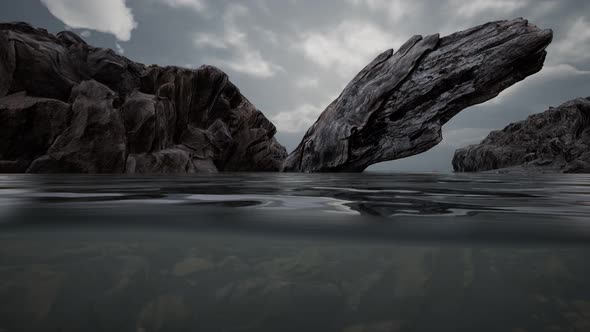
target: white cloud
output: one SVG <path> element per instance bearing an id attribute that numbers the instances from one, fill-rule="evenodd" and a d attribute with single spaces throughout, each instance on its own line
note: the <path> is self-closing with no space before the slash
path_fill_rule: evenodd
<path id="1" fill-rule="evenodd" d="M 292 110 L 281 112 L 271 117 L 271 120 L 275 125 L 279 131 L 289 133 L 296 133 L 303 132 L 306 130 L 317 120 L 323 109 L 317 106 L 309 104 L 304 104 Z"/>
<path id="2" fill-rule="evenodd" d="M 306 57 L 326 69 L 336 69 L 342 77 L 347 77 L 363 68 L 368 63 L 376 56 L 387 49 L 401 44 L 400 40 L 395 39 L 392 33 L 381 29 L 377 26 L 367 22 L 355 21 L 351 21 L 342 23 L 329 31 L 319 32 L 310 32 L 303 35 L 302 40 L 299 47 Z"/>
<path id="3" fill-rule="evenodd" d="M 193 41 L 196 47 L 210 47 L 220 49 L 229 49 L 233 54 L 229 60 L 212 59 L 213 62 L 218 64 L 222 67 L 227 67 L 237 72 L 261 78 L 266 78 L 275 76 L 277 72 L 285 70 L 282 67 L 267 60 L 263 57 L 260 51 L 252 47 L 245 29 L 238 25 L 238 20 L 249 15 L 249 10 L 245 6 L 238 4 L 231 4 L 226 7 L 223 18 L 224 22 L 224 31 L 223 35 L 207 33 L 198 33 Z"/>
<path id="4" fill-rule="evenodd" d="M 116 48 L 116 52 L 121 55 L 123 55 L 125 52 L 124 48 L 118 43 L 115 44 Z"/>
<path id="5" fill-rule="evenodd" d="M 451 0 L 449 3 L 450 8 L 459 16 L 469 17 L 473 17 L 484 14 L 496 13 L 497 14 L 509 14 L 519 9 L 529 6 L 529 0 L 471 0 L 467 1 L 463 0 Z"/>
<path id="6" fill-rule="evenodd" d="M 266 78 L 275 76 L 278 71 L 283 71 L 282 67 L 266 61 L 261 55 L 259 51 L 249 51 L 242 54 L 236 59 L 224 62 L 226 66 L 238 72 L 262 78 Z"/>
<path id="7" fill-rule="evenodd" d="M 161 2 L 171 7 L 176 8 L 186 8 L 194 10 L 198 12 L 201 12 L 207 9 L 205 2 L 202 0 L 158 0 Z"/>
<path id="8" fill-rule="evenodd" d="M 92 32 L 88 30 L 85 30 L 80 32 L 80 36 L 85 37 L 83 38 L 87 38 L 91 37 L 92 33 Z"/>
<path id="9" fill-rule="evenodd" d="M 103 0 L 99 1 L 91 0 L 40 0 L 48 9 L 50 13 L 70 27 L 81 29 L 90 29 L 105 33 L 113 34 L 118 39 L 122 41 L 128 41 L 131 37 L 132 30 L 136 28 L 137 24 L 135 21 L 130 8 L 126 6 L 125 0 Z"/>

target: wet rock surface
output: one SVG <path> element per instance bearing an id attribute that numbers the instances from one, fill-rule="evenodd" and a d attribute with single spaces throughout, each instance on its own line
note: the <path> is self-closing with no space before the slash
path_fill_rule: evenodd
<path id="1" fill-rule="evenodd" d="M 555 172 L 578 173 L 590 173 L 590 97 L 576 99 L 565 103 L 555 108 L 551 108 L 547 111 L 529 116 L 526 120 L 510 124 L 502 130 L 492 132 L 479 144 L 466 147 L 456 151 L 452 163 L 455 171 L 464 172 L 475 172 L 501 169 L 500 172 Z"/>
<path id="2" fill-rule="evenodd" d="M 437 35 L 413 37 L 396 52 L 389 50 L 381 54 L 354 78 L 335 101 L 331 103 L 316 122 L 307 132 L 297 149 L 291 153 L 284 164 L 284 171 L 303 172 L 360 172 L 370 165 L 379 162 L 403 158 L 423 152 L 435 146 L 442 140 L 441 127 L 463 109 L 496 97 L 504 89 L 541 70 L 546 56 L 545 49 L 552 40 L 552 31 L 539 29 L 522 18 L 511 21 L 492 22 L 441 38 Z"/>
<path id="3" fill-rule="evenodd" d="M 92 47 L 71 31 L 61 32 L 55 36 L 42 29 L 36 29 L 25 23 L 2 23 L 0 29 L 0 172 L 63 173 L 182 173 L 228 171 L 278 171 L 287 151 L 274 138 L 276 130 L 273 124 L 242 95 L 237 87 L 230 82 L 227 75 L 215 67 L 204 66 L 194 70 L 172 67 L 145 66 L 118 55 L 112 50 Z"/>

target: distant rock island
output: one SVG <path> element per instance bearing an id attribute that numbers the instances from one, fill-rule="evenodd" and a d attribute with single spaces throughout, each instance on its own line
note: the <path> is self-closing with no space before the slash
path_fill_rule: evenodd
<path id="1" fill-rule="evenodd" d="M 241 94 L 225 73 L 214 67 L 204 66 L 194 70 L 175 67 L 146 66 L 132 61 L 110 50 L 90 46 L 73 32 L 66 31 L 53 36 L 43 29 L 36 29 L 25 23 L 0 23 L 0 173 L 189 173 L 226 171 L 361 172 L 372 164 L 406 157 L 427 151 L 442 141 L 441 127 L 463 109 L 496 97 L 501 91 L 541 70 L 553 35 L 552 30 L 542 30 L 522 19 L 489 23 L 447 36 L 414 36 L 397 51 L 386 50 L 360 72 L 307 132 L 296 150 L 288 156 L 286 150 L 275 140 L 276 127 Z"/>
<path id="2" fill-rule="evenodd" d="M 464 172 L 475 172 L 495 170 L 501 169 L 502 172 L 515 172 L 528 171 L 578 173 L 590 173 L 590 97 L 575 99 L 541 113 L 529 116 L 526 120 L 510 124 L 502 130 L 493 132 L 479 144 L 466 147 L 456 151 L 452 162 L 455 171 Z"/>

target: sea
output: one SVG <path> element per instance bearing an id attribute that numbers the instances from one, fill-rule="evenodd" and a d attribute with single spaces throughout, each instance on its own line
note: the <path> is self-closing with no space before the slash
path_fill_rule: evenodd
<path id="1" fill-rule="evenodd" d="M 358 174 L 320 174 L 240 173 L 176 176 L 50 175 L 0 175 L 0 331 L 125 331 L 138 332 L 161 331 L 328 331 L 351 332 L 433 331 L 590 332 L 590 175 L 540 174 L 366 173 Z"/>

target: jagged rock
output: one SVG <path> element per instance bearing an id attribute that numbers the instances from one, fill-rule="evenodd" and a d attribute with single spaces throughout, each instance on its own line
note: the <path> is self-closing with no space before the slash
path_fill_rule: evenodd
<path id="1" fill-rule="evenodd" d="M 65 130 L 70 120 L 70 105 L 60 101 L 51 99 L 31 97 L 23 93 L 16 93 L 0 99 L 0 172 L 14 173 L 25 172 L 31 162 L 45 153 L 53 143 L 57 136 Z"/>
<path id="2" fill-rule="evenodd" d="M 125 129 L 119 112 L 112 105 L 117 95 L 107 87 L 95 81 L 84 81 L 75 87 L 70 98 L 72 102 L 72 119 L 70 124 L 55 141 L 48 151 L 47 155 L 41 157 L 33 162 L 27 171 L 33 173 L 121 173 L 125 170 L 126 150 L 126 144 Z"/>
<path id="3" fill-rule="evenodd" d="M 371 164 L 410 156 L 426 151 L 442 141 L 441 126 L 462 110 L 495 97 L 506 88 L 541 70 L 546 56 L 545 49 L 552 40 L 552 30 L 542 30 L 522 19 L 510 21 L 501 21 L 489 23 L 441 38 L 437 34 L 425 37 L 414 36 L 395 53 L 391 50 L 382 53 L 352 80 L 337 99 L 329 105 L 316 122 L 307 132 L 296 150 L 290 154 L 284 164 L 284 171 L 318 172 L 333 171 L 362 171 Z"/>
<path id="4" fill-rule="evenodd" d="M 149 95 L 139 92 L 134 92 L 128 98 L 121 110 L 127 134 L 129 153 L 145 153 L 160 150 L 170 146 L 174 144 L 174 138 L 176 122 L 176 114 L 174 110 L 174 105 L 167 99 L 158 98 L 153 95 Z"/>
<path id="5" fill-rule="evenodd" d="M 226 171 L 278 171 L 287 153 L 274 137 L 276 129 L 240 92 L 229 80 L 227 75 L 215 67 L 204 66 L 194 70 L 172 67 L 145 66 L 120 56 L 111 50 L 92 47 L 73 32 L 68 31 L 53 35 L 42 29 L 36 29 L 25 23 L 5 23 L 0 25 L 0 108 L 1 123 L 0 172 L 58 172 L 119 173 L 127 171 L 138 173 L 182 173 Z"/>
<path id="6" fill-rule="evenodd" d="M 466 147 L 456 151 L 452 162 L 455 171 L 464 172 L 473 172 L 506 169 L 505 171 L 546 171 L 590 173 L 590 98 L 580 98 L 567 102 L 556 108 L 552 108 L 542 113 L 531 115 L 526 120 L 511 124 L 502 130 L 493 132 L 479 144 Z"/>

